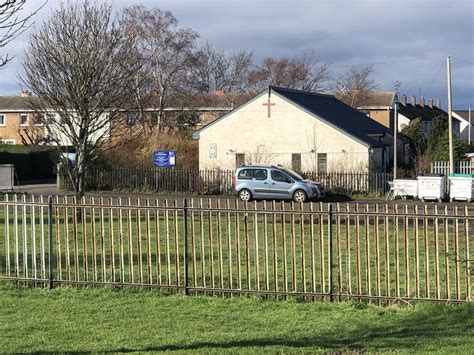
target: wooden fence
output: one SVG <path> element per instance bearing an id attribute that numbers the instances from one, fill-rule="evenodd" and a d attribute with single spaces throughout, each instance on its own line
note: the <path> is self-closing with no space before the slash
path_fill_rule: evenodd
<path id="1" fill-rule="evenodd" d="M 133 190 L 178 193 L 219 194 L 232 192 L 232 178 L 235 172 L 231 170 L 189 170 L 169 168 L 141 167 L 114 167 L 104 168 L 92 167 L 86 175 L 87 189 L 98 190 Z M 385 194 L 389 188 L 387 181 L 391 181 L 393 177 L 391 173 L 363 172 L 332 172 L 326 173 L 305 172 L 301 174 L 306 178 L 321 182 L 327 191 L 335 193 L 346 193 L 350 194 L 357 193 L 374 193 Z M 69 189 L 70 185 L 67 174 L 59 168 L 58 179 L 58 188 Z"/>
<path id="2" fill-rule="evenodd" d="M 472 300 L 472 277 L 470 265 L 473 259 L 473 208 L 466 206 L 335 204 L 254 203 L 245 205 L 236 200 L 188 199 L 178 201 L 120 198 L 84 198 L 80 202 L 70 197 L 50 197 L 46 201 L 40 196 L 4 196 L 0 206 L 0 280 L 26 281 L 48 285 L 71 284 L 153 287 L 184 292 L 224 295 L 256 294 L 276 298 L 299 297 L 307 299 L 323 298 L 331 300 L 360 299 L 394 301 L 427 300 L 461 302 Z"/>
<path id="3" fill-rule="evenodd" d="M 469 161 L 459 161 L 454 163 L 454 172 L 462 174 L 474 174 L 474 164 Z M 441 174 L 447 176 L 449 175 L 449 161 L 436 161 L 431 164 L 431 173 Z"/>

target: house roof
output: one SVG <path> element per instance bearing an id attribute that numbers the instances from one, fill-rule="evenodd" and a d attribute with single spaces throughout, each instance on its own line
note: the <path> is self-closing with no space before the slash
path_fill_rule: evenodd
<path id="1" fill-rule="evenodd" d="M 399 114 L 403 115 L 410 120 L 417 118 L 419 118 L 423 121 L 432 121 L 435 117 L 440 116 L 448 116 L 447 112 L 435 106 L 431 107 L 428 105 L 423 105 L 416 104 L 414 105 L 410 103 L 406 103 L 406 105 L 400 103 L 398 109 Z"/>
<path id="2" fill-rule="evenodd" d="M 469 110 L 454 110 L 455 113 L 467 122 L 469 122 Z M 474 118 L 472 117 L 473 115 L 471 111 L 471 122 L 473 122 L 474 124 Z"/>
<path id="3" fill-rule="evenodd" d="M 244 102 L 257 95 L 256 94 L 242 93 L 228 93 L 222 94 L 200 93 L 183 93 L 181 94 L 174 94 L 167 97 L 165 104 L 165 108 L 170 109 L 190 108 L 195 109 L 205 108 L 210 110 L 214 109 L 223 110 L 229 110 L 240 105 Z M 159 96 L 150 95 L 145 102 L 151 107 L 156 107 L 159 103 Z"/>
<path id="4" fill-rule="evenodd" d="M 366 115 L 347 105 L 332 95 L 326 94 L 307 92 L 303 91 L 272 86 L 269 87 L 270 91 L 280 96 L 339 130 L 360 141 L 370 147 L 381 147 L 387 145 L 377 140 L 374 136 L 386 134 L 390 134 L 389 129 L 366 116 Z M 206 129 L 210 126 L 225 118 L 238 109 L 237 107 L 235 110 L 208 124 L 194 133 L 194 138 L 198 138 L 200 132 Z M 260 96 L 266 93 L 266 91 L 258 95 Z"/>
<path id="5" fill-rule="evenodd" d="M 359 106 L 359 108 L 368 107 L 372 107 L 377 108 L 375 107 L 383 108 L 392 107 L 395 100 L 395 92 L 387 91 L 389 92 L 374 92 L 368 93 Z"/>
<path id="6" fill-rule="evenodd" d="M 28 106 L 28 98 L 19 96 L 0 96 L 0 111 L 12 111 L 16 112 L 23 111 L 29 111 L 30 109 Z"/>
<path id="7" fill-rule="evenodd" d="M 222 95 L 204 93 L 192 94 L 186 93 L 188 94 L 180 94 L 170 95 L 167 100 L 165 108 L 175 108 L 173 109 L 190 108 L 196 109 L 205 108 L 209 110 L 215 109 L 224 110 L 229 110 L 240 105 L 244 102 L 257 95 L 255 94 L 242 93 L 228 94 L 220 94 Z M 27 111 L 31 109 L 28 106 L 28 101 L 30 98 L 19 96 L 0 96 L 0 111 Z M 157 97 L 149 96 L 147 99 L 147 104 L 152 105 L 157 104 Z"/>

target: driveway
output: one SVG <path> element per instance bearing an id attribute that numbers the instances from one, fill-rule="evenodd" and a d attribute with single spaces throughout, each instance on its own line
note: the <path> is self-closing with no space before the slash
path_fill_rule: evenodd
<path id="1" fill-rule="evenodd" d="M 154 192 L 129 192 L 119 191 L 115 192 L 107 191 L 90 191 L 86 193 L 86 197 L 102 198 L 106 199 L 105 203 L 108 203 L 108 199 L 112 198 L 114 204 L 121 197 L 123 202 L 126 203 L 126 199 L 130 198 L 132 206 L 136 204 L 138 199 L 151 199 L 150 204 L 154 204 L 154 200 L 158 200 L 161 206 L 166 199 L 170 205 L 173 200 L 178 200 L 178 206 L 182 206 L 185 198 L 194 199 L 194 206 L 198 205 L 201 198 L 203 199 L 203 205 L 207 207 L 210 198 L 213 209 L 217 206 L 217 201 L 220 200 L 221 207 L 225 207 L 226 203 L 225 200 L 229 199 L 230 208 L 234 208 L 237 197 L 233 196 L 190 195 L 178 194 L 166 194 Z M 441 203 L 435 202 L 427 202 L 423 203 L 418 200 L 408 199 L 405 201 L 399 199 L 392 201 L 386 201 L 383 199 L 359 199 L 351 200 L 348 196 L 342 195 L 329 195 L 323 201 L 322 210 L 327 210 L 327 205 L 329 202 L 333 204 L 339 203 L 343 206 L 350 205 L 349 209 L 354 209 L 357 203 L 362 211 L 367 204 L 370 210 L 374 210 L 375 205 L 379 205 L 380 211 L 383 211 L 384 205 L 399 205 L 400 208 L 405 205 L 412 206 L 416 205 L 421 206 L 427 205 L 430 210 L 436 206 L 441 210 L 445 206 L 463 208 L 467 206 L 470 211 L 474 210 L 474 203 L 469 203 L 458 201 L 452 203 L 446 202 Z M 30 195 L 41 196 L 73 196 L 74 192 L 70 191 L 57 190 L 56 184 L 38 184 L 36 185 L 26 185 L 19 187 L 15 187 L 13 193 L 26 193 Z M 257 203 L 257 210 L 263 210 L 263 203 Z M 271 201 L 267 201 L 266 208 L 271 209 Z M 291 209 L 290 204 L 285 204 L 285 210 Z M 280 202 L 276 202 L 277 209 L 280 209 Z M 309 210 L 309 204 L 305 204 L 305 210 Z M 300 209 L 296 204 L 295 209 Z M 143 200 L 140 204 L 146 204 Z M 254 207 L 252 202 L 252 208 Z"/>

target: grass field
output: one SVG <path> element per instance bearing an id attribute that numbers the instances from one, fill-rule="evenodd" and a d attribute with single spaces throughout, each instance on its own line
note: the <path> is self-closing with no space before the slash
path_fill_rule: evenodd
<path id="1" fill-rule="evenodd" d="M 343 294 L 355 294 L 453 299 L 466 299 L 472 283 L 467 271 L 467 261 L 472 259 L 474 246 L 466 220 L 447 221 L 443 219 L 383 216 L 345 215 L 333 218 L 333 271 L 337 291 Z M 195 287 L 312 292 L 328 292 L 328 223 L 325 214 L 302 215 L 297 212 L 272 215 L 255 211 L 221 212 L 197 210 L 189 213 L 188 222 L 190 259 L 190 285 Z M 121 280 L 135 284 L 183 285 L 184 265 L 184 229 L 182 212 L 169 209 L 130 209 L 120 210 L 93 206 L 83 209 L 84 219 L 76 220 L 73 208 L 54 208 L 55 223 L 53 229 L 55 262 L 54 277 L 61 280 L 72 280 L 108 282 Z M 47 219 L 42 221 L 46 232 L 42 233 L 39 209 L 19 206 L 0 209 L 0 230 L 9 229 L 9 238 L 0 237 L 0 275 L 25 277 L 46 274 L 48 241 L 42 242 L 40 235 L 47 235 Z M 46 253 L 40 252 L 42 243 Z"/>
<path id="2" fill-rule="evenodd" d="M 349 351 L 417 353 L 425 352 L 446 353 L 470 353 L 474 347 L 474 304 L 453 305 L 433 304 L 397 305 L 383 308 L 374 305 L 351 302 L 333 303 L 299 303 L 295 301 L 278 302 L 248 298 L 225 299 L 205 297 L 168 296 L 145 290 L 113 290 L 109 288 L 60 288 L 48 291 L 37 288 L 27 288 L 5 284 L 0 287 L 0 352 L 46 352 L 69 351 L 73 352 L 132 351 L 147 352 L 168 351 L 208 353 L 216 352 L 239 353 L 265 352 L 270 353 L 307 352 L 344 352 Z"/>

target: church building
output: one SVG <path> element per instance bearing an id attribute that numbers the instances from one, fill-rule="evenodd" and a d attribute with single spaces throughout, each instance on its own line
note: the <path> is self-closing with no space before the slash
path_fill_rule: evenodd
<path id="1" fill-rule="evenodd" d="M 199 140 L 199 169 L 233 169 L 244 164 L 279 164 L 297 171 L 316 171 L 321 173 L 333 171 L 354 171 L 361 172 L 370 170 L 381 171 L 388 169 L 392 159 L 391 146 L 393 139 L 388 128 L 342 102 L 331 95 L 309 92 L 270 86 L 268 89 L 216 120 L 206 125 L 194 133 L 193 138 Z"/>

